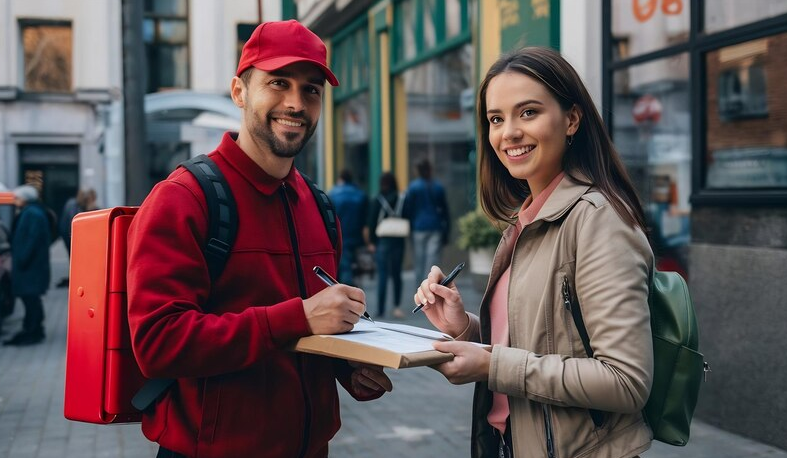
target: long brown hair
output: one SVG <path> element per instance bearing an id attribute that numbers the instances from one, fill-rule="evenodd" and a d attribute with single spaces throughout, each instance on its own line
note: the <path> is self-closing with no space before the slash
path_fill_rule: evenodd
<path id="1" fill-rule="evenodd" d="M 527 182 L 513 177 L 498 158 L 489 141 L 490 124 L 487 115 L 486 93 L 491 80 L 502 73 L 511 72 L 521 73 L 542 83 L 554 97 L 565 112 L 575 105 L 582 114 L 579 127 L 563 157 L 562 168 L 573 181 L 595 186 L 605 196 L 622 219 L 629 224 L 646 230 L 644 214 L 637 194 L 588 92 L 575 70 L 556 50 L 540 47 L 527 47 L 501 56 L 490 68 L 480 86 L 477 105 L 479 166 L 478 179 L 482 208 L 487 215 L 494 220 L 513 223 L 512 215 L 517 211 L 530 192 Z M 590 182 L 586 182 L 574 172 L 580 172 Z"/>

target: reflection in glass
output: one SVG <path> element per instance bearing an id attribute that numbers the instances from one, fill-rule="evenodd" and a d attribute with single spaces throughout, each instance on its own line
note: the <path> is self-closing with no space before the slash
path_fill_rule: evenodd
<path id="1" fill-rule="evenodd" d="M 187 12 L 187 0 L 145 0 L 145 13 L 152 13 L 157 15 L 174 16 L 185 16 Z"/>
<path id="2" fill-rule="evenodd" d="M 689 241 L 689 222 L 691 182 L 691 125 L 689 87 L 688 54 L 681 54 L 670 58 L 656 60 L 617 71 L 614 76 L 614 120 L 612 128 L 614 140 L 642 200 L 650 228 L 656 254 L 665 268 L 686 272 L 686 252 Z"/>
<path id="3" fill-rule="evenodd" d="M 787 62 L 783 58 L 787 53 L 787 34 L 780 34 L 719 49 L 706 54 L 707 121 L 706 187 L 711 189 L 726 188 L 787 188 L 787 90 L 783 82 L 787 80 Z"/>
<path id="4" fill-rule="evenodd" d="M 364 92 L 337 105 L 335 115 L 337 120 L 336 139 L 337 148 L 335 156 L 337 160 L 335 170 L 350 169 L 357 185 L 362 189 L 369 193 L 369 185 L 368 181 L 369 171 L 369 99 L 368 92 Z"/>
<path id="5" fill-rule="evenodd" d="M 186 43 L 188 38 L 188 30 L 186 21 L 180 20 L 161 20 L 158 22 L 159 30 L 159 40 L 161 43 L 178 44 Z"/>
<path id="6" fill-rule="evenodd" d="M 469 161 L 474 149 L 473 121 L 474 93 L 473 64 L 473 49 L 469 43 L 453 51 L 442 55 L 405 71 L 401 76 L 407 100 L 406 114 L 408 161 L 412 166 L 424 157 L 432 161 L 435 176 L 449 191 L 447 196 L 452 219 L 460 216 L 475 206 L 472 185 L 474 178 L 474 169 Z M 415 178 L 414 170 L 410 170 L 408 181 Z"/>
<path id="7" fill-rule="evenodd" d="M 436 0 L 422 0 L 423 9 L 422 10 L 423 34 L 423 50 L 427 50 L 433 48 L 437 42 L 437 39 L 435 27 L 435 20 L 437 19 L 434 14 L 435 12 L 435 6 Z"/>
<path id="8" fill-rule="evenodd" d="M 459 34 L 462 28 L 461 19 L 462 21 L 460 0 L 445 0 L 445 10 L 446 32 L 446 38 L 450 38 Z"/>
<path id="9" fill-rule="evenodd" d="M 40 24 L 22 24 L 22 41 L 24 65 L 24 87 L 25 91 L 42 92 L 71 92 L 72 80 L 72 30 L 70 25 Z"/>
<path id="10" fill-rule="evenodd" d="M 412 0 L 406 0 L 396 4 L 396 23 L 398 27 L 398 35 L 399 39 L 396 44 L 396 62 L 404 61 L 415 57 L 416 53 L 415 28 L 415 2 Z"/>
<path id="11" fill-rule="evenodd" d="M 706 33 L 711 33 L 746 24 L 787 13 L 787 1 L 783 0 L 758 0 L 754 1 L 726 0 L 715 0 L 706 2 L 704 10 L 704 24 Z"/>
<path id="12" fill-rule="evenodd" d="M 612 0 L 612 30 L 613 56 L 616 60 L 629 58 L 688 41 L 690 22 L 690 9 L 689 0 Z"/>

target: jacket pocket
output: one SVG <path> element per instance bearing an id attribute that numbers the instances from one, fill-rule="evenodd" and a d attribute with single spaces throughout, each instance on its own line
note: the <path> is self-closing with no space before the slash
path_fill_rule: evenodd
<path id="1" fill-rule="evenodd" d="M 221 392 L 221 385 L 219 380 L 214 378 L 206 378 L 203 383 L 202 412 L 200 427 L 198 434 L 198 444 L 208 444 L 213 443 L 219 415 L 219 411 Z"/>

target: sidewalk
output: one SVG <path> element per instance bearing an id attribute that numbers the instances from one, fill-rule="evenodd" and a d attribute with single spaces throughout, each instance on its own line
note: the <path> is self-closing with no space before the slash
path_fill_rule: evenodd
<path id="1" fill-rule="evenodd" d="M 63 385 L 67 296 L 66 289 L 51 289 L 45 297 L 47 339 L 43 344 L 30 347 L 0 347 L 0 458 L 152 458 L 158 448 L 143 437 L 138 424 L 102 426 L 66 421 L 63 416 Z M 331 443 L 331 457 L 468 457 L 469 447 L 472 385 L 453 386 L 438 373 L 428 368 L 414 368 L 388 372 L 394 383 L 394 391 L 373 402 L 361 403 L 354 401 L 340 388 L 343 426 Z M 756 457 L 787 458 L 787 453 L 694 421 L 691 443 L 684 449 L 657 443 L 643 456 L 647 458 L 677 457 L 720 458 Z M 465 300 L 471 310 L 478 303 L 481 294 L 473 288 L 471 276 L 464 273 L 457 279 Z M 53 246 L 53 284 L 65 275 L 67 264 L 63 244 Z M 22 312 L 21 302 L 16 305 L 16 313 L 6 321 L 1 339 L 6 339 L 21 326 Z M 407 309 L 407 317 L 401 322 L 422 326 L 429 326 L 422 314 L 411 315 Z M 408 304 L 414 290 L 412 272 L 405 279 L 404 304 Z M 362 284 L 369 298 L 374 298 L 374 283 L 365 279 Z M 376 312 L 376 304 L 370 307 L 370 314 Z"/>

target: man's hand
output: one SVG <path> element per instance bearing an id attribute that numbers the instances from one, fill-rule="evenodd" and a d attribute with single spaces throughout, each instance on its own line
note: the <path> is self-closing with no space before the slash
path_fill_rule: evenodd
<path id="1" fill-rule="evenodd" d="M 368 364 L 350 361 L 349 364 L 355 369 L 351 375 L 351 386 L 355 395 L 360 398 L 368 397 L 383 391 L 388 392 L 392 392 L 392 382 L 384 372 L 382 367 Z"/>
<path id="2" fill-rule="evenodd" d="M 481 381 L 488 381 L 489 375 L 489 369 L 491 361 L 491 350 L 474 344 L 470 342 L 451 341 L 447 342 L 435 342 L 433 345 L 436 350 L 448 353 L 453 353 L 455 356 L 453 360 L 432 367 L 440 372 L 453 384 L 462 384 Z"/>
<path id="3" fill-rule="evenodd" d="M 352 330 L 354 324 L 358 322 L 360 315 L 365 311 L 365 295 L 362 289 L 342 284 L 338 284 L 325 288 L 313 296 L 303 301 L 304 310 L 308 325 L 313 334 L 336 334 Z"/>

